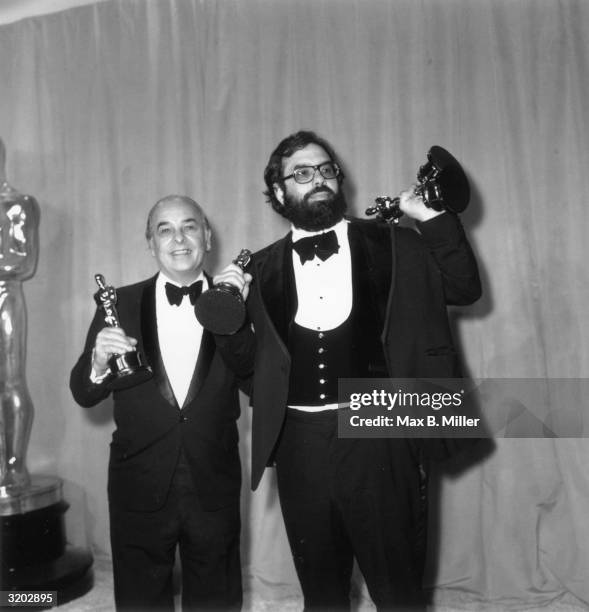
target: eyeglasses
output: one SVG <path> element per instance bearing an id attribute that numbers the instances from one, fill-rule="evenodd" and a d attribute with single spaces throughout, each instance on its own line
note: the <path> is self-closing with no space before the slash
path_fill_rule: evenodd
<path id="1" fill-rule="evenodd" d="M 314 178 L 317 171 L 318 171 L 324 179 L 333 179 L 340 175 L 341 171 L 338 165 L 333 162 L 329 161 L 313 166 L 301 166 L 295 169 L 291 175 L 282 177 L 283 181 L 293 177 L 296 183 L 303 184 L 311 182 Z"/>

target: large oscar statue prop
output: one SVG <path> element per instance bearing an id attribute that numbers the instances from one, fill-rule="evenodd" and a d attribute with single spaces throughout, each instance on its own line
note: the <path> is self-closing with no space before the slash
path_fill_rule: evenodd
<path id="1" fill-rule="evenodd" d="M 34 275 L 38 258 L 39 205 L 33 197 L 21 194 L 10 186 L 5 179 L 5 148 L 0 139 L 0 529 L 1 561 L 0 590 L 49 590 L 58 592 L 81 582 L 93 561 L 90 552 L 66 545 L 64 515 L 69 506 L 62 498 L 62 481 L 54 476 L 29 475 L 26 464 L 26 454 L 34 412 L 25 377 L 26 341 L 26 307 L 21 283 Z"/>

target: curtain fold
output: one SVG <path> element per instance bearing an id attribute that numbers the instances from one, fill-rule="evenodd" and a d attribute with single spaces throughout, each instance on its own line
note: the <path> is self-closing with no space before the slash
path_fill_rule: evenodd
<path id="1" fill-rule="evenodd" d="M 136 281 L 156 271 L 143 238 L 146 215 L 153 202 L 169 193 L 186 193 L 201 203 L 210 216 L 215 240 L 208 271 L 220 270 L 243 246 L 255 250 L 286 233 L 287 226 L 264 201 L 262 173 L 269 154 L 282 137 L 300 128 L 314 129 L 332 143 L 344 162 L 352 214 L 361 216 L 377 195 L 395 195 L 412 183 L 430 145 L 443 145 L 465 165 L 474 196 L 463 218 L 480 262 L 485 294 L 477 304 L 451 313 L 468 372 L 475 377 L 589 378 L 589 291 L 587 269 L 589 131 L 588 3 L 581 0 L 244 0 L 114 0 L 0 26 L 0 136 L 6 143 L 10 183 L 39 200 L 42 215 L 40 262 L 35 276 L 24 284 L 28 311 L 28 384 L 36 410 L 28 456 L 30 471 L 57 473 L 84 493 L 83 521 L 94 546 L 108 552 L 106 471 L 113 412 L 108 401 L 88 412 L 75 405 L 66 386 L 93 312 L 94 274 L 100 272 L 115 287 Z M 571 602 L 589 607 L 588 444 L 584 438 L 497 440 L 493 455 L 465 474 L 443 478 L 437 507 L 434 585 L 438 602 L 501 609 Z M 241 424 L 244 471 L 244 572 L 258 599 L 271 602 L 278 585 L 295 595 L 299 592 L 277 502 L 272 472 L 265 476 L 260 492 L 249 492 L 249 409 L 244 399 Z M 555 413 L 568 410 L 554 397 L 550 407 Z"/>

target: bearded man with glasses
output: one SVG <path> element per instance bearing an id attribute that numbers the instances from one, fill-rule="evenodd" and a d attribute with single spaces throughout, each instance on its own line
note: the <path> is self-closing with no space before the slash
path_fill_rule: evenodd
<path id="1" fill-rule="evenodd" d="M 427 602 L 422 590 L 425 553 L 427 463 L 434 455 L 443 459 L 454 451 L 451 441 L 427 445 L 416 439 L 339 439 L 337 430 L 338 378 L 395 377 L 453 378 L 461 376 L 448 322 L 446 304 L 468 305 L 479 298 L 481 290 L 476 262 L 457 215 L 430 210 L 411 189 L 400 194 L 400 209 L 417 222 L 419 232 L 376 221 L 345 218 L 346 202 L 342 189 L 343 173 L 331 146 L 312 132 L 302 131 L 283 139 L 271 156 L 265 171 L 266 195 L 274 210 L 291 222 L 291 231 L 283 238 L 254 254 L 247 274 L 233 263 L 213 280 L 237 286 L 247 300 L 249 336 L 241 331 L 244 341 L 241 350 L 230 350 L 228 337 L 215 337 L 226 361 L 242 375 L 253 369 L 252 486 L 255 490 L 267 465 L 276 465 L 279 496 L 289 542 L 305 601 L 305 610 L 349 610 L 352 567 L 355 558 L 378 610 L 424 610 Z"/>

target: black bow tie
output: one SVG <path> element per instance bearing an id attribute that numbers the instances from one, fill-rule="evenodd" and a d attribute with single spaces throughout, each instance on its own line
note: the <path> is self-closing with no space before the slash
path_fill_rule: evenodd
<path id="1" fill-rule="evenodd" d="M 332 255 L 338 253 L 339 249 L 339 245 L 335 231 L 331 230 L 329 232 L 303 238 L 293 243 L 293 249 L 299 254 L 302 265 L 307 261 L 311 261 L 316 254 L 322 261 L 326 260 Z"/>
<path id="2" fill-rule="evenodd" d="M 165 287 L 165 291 L 170 305 L 180 305 L 185 294 L 189 296 L 191 304 L 194 305 L 197 299 L 200 295 L 202 291 L 202 281 L 197 281 L 189 286 L 179 287 L 170 283 L 166 282 Z"/>

